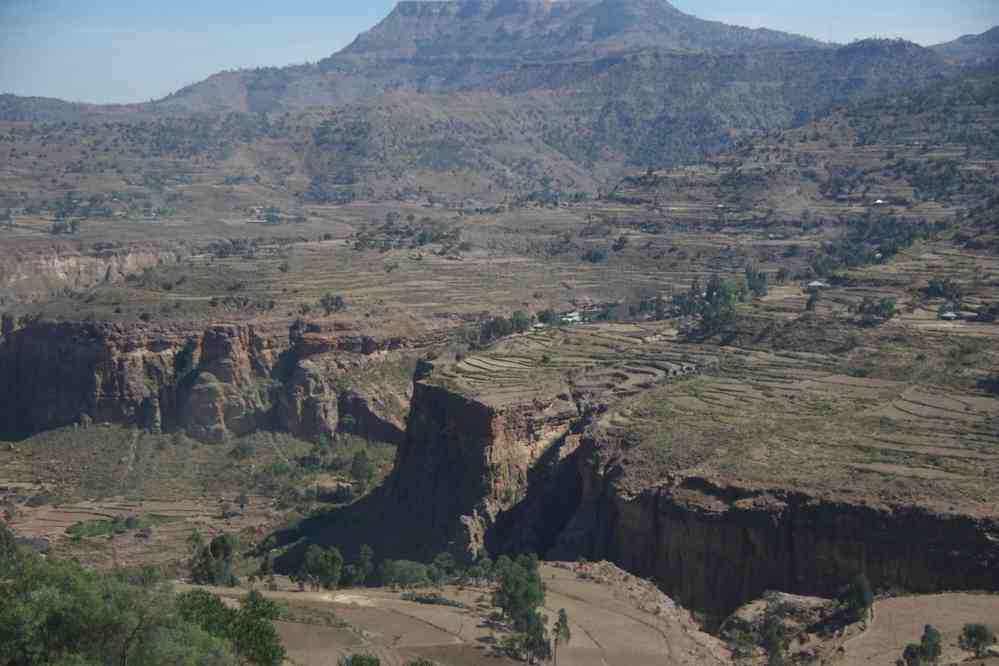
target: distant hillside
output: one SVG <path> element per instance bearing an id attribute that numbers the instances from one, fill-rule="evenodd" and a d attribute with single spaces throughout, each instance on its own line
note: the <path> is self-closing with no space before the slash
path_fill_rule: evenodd
<path id="1" fill-rule="evenodd" d="M 931 47 L 938 53 L 950 62 L 962 65 L 980 65 L 996 60 L 999 56 L 999 25 L 981 34 L 975 35 L 965 35 L 953 41 Z"/>
<path id="2" fill-rule="evenodd" d="M 740 211 L 769 209 L 771 218 L 811 222 L 880 209 L 910 218 L 941 219 L 961 211 L 971 211 L 997 199 L 999 185 L 999 67 L 923 89 L 852 104 L 799 129 L 770 131 L 743 137 L 733 149 L 698 165 L 626 178 L 610 197 L 663 210 L 694 204 L 722 211 L 721 216 L 738 216 Z"/>
<path id="3" fill-rule="evenodd" d="M 800 126 L 830 107 L 938 83 L 954 71 L 936 52 L 905 41 L 867 40 L 836 48 L 773 31 L 736 28 L 687 16 L 662 0 L 583 0 L 555 3 L 538 0 L 459 0 L 450 2 L 401 3 L 388 18 L 338 54 L 317 64 L 220 73 L 150 105 L 96 107 L 13 97 L 0 99 L 0 121 L 93 122 L 95 126 L 54 133 L 45 128 L 13 129 L 16 160 L 8 164 L 4 189 L 47 200 L 68 189 L 114 192 L 107 179 L 73 183 L 94 159 L 121 165 L 126 175 L 167 172 L 196 182 L 207 167 L 191 155 L 210 155 L 222 171 L 260 176 L 248 188 L 268 183 L 274 158 L 284 164 L 281 178 L 260 197 L 285 203 L 437 195 L 449 200 L 501 201 L 534 193 L 595 194 L 637 168 L 664 168 L 701 161 L 748 133 Z M 198 209 L 197 199 L 175 198 L 170 208 Z M 177 148 L 196 151 L 165 167 L 159 160 L 176 157 Z M 207 200 L 213 208 L 222 205 L 217 190 Z M 167 204 L 164 193 L 152 193 L 153 200 Z M 65 187 L 51 174 L 66 173 Z M 85 140 L 93 132 L 107 142 Z M 267 131 L 242 131 L 265 124 Z"/>

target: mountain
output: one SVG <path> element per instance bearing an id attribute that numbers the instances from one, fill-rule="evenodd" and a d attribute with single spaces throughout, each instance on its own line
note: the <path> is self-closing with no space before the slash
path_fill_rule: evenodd
<path id="1" fill-rule="evenodd" d="M 430 59 L 471 57 L 523 61 L 575 57 L 652 47 L 674 50 L 731 52 L 764 48 L 815 48 L 822 44 L 809 38 L 768 30 L 755 30 L 703 20 L 681 12 L 664 0 L 574 0 L 559 2 L 547 0 L 449 0 L 438 2 L 401 2 L 388 17 L 371 30 L 359 36 L 340 56 L 374 56 L 385 59 L 412 58 Z"/>
<path id="2" fill-rule="evenodd" d="M 634 169 L 698 162 L 747 133 L 801 125 L 833 106 L 934 84 L 953 71 L 936 52 L 905 41 L 868 40 L 835 47 L 779 32 L 731 27 L 684 14 L 663 0 L 456 0 L 445 2 L 403 2 L 382 22 L 334 56 L 313 65 L 223 72 L 154 103 L 128 106 L 85 106 L 56 101 L 8 97 L 0 99 L 0 121 L 114 120 L 133 125 L 133 131 L 100 129 L 110 138 L 100 157 L 119 157 L 125 174 L 161 169 L 157 162 L 181 150 L 181 161 L 164 168 L 193 182 L 201 172 L 187 151 L 216 155 L 214 145 L 230 145 L 217 159 L 232 161 L 232 178 L 251 171 L 267 183 L 274 158 L 294 169 L 294 176 L 276 178 L 282 202 L 441 195 L 451 199 L 500 200 L 544 190 L 596 193 Z M 8 183 L 35 199 L 50 201 L 57 189 L 45 175 L 49 169 L 79 175 L 80 148 L 89 142 L 58 151 L 40 150 L 36 178 L 9 164 Z M 266 130 L 244 133 L 241 128 L 258 126 L 258 119 L 224 118 L 232 113 L 269 114 Z M 75 189 L 112 188 L 108 182 L 96 179 Z M 26 133 L 13 141 L 29 151 Z"/>
<path id="3" fill-rule="evenodd" d="M 950 62 L 962 65 L 977 65 L 989 62 L 999 58 L 999 25 L 985 32 L 975 35 L 966 35 L 947 43 L 937 45 L 931 48 Z"/>

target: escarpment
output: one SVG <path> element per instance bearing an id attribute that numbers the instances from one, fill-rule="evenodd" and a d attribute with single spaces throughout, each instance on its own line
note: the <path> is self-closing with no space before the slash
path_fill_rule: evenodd
<path id="1" fill-rule="evenodd" d="M 532 401 L 497 404 L 467 396 L 426 380 L 417 380 L 405 440 L 398 452 L 394 473 L 389 482 L 387 502 L 399 520 L 399 542 L 405 549 L 430 555 L 443 548 L 471 557 L 486 546 L 487 534 L 502 512 L 511 508 L 526 496 L 530 471 L 551 447 L 560 441 L 578 415 L 575 405 L 561 393 L 544 402 Z"/>
<path id="2" fill-rule="evenodd" d="M 506 343 L 472 357 L 422 368 L 416 382 L 408 428 L 387 493 L 393 543 L 407 553 L 426 555 L 446 549 L 471 555 L 484 546 L 492 553 L 532 550 L 553 559 L 607 559 L 634 573 L 654 578 L 665 592 L 714 623 L 768 590 L 832 597 L 853 577 L 863 572 L 875 587 L 923 593 L 944 590 L 999 590 L 999 511 L 994 492 L 995 459 L 982 453 L 999 401 L 976 393 L 947 397 L 965 408 L 922 418 L 908 406 L 922 400 L 921 387 L 894 381 L 863 381 L 836 374 L 819 354 L 731 353 L 635 332 L 638 344 L 624 350 L 624 326 L 612 329 L 622 349 L 605 365 L 601 355 L 611 336 L 597 327 L 535 334 Z M 531 355 L 531 345 L 539 347 L 537 365 L 555 369 L 539 381 Z M 712 353 L 719 366 L 702 376 L 695 369 L 710 365 Z M 768 384 L 764 393 L 753 387 L 759 376 Z M 933 445 L 934 458 L 919 454 Z M 942 418 L 950 434 L 941 439 Z"/>
<path id="3" fill-rule="evenodd" d="M 314 441 L 337 432 L 343 414 L 349 414 L 354 423 L 378 435 L 398 439 L 400 430 L 391 418 L 381 419 L 376 403 L 351 389 L 347 378 L 351 369 L 367 363 L 365 356 L 342 348 L 365 347 L 377 352 L 378 341 L 337 340 L 333 338 L 288 341 L 287 329 L 240 324 L 215 324 L 202 329 L 80 322 L 39 322 L 15 331 L 0 340 L 0 437 L 20 438 L 59 427 L 105 422 L 134 425 L 156 431 L 181 432 L 203 441 L 217 443 L 261 429 L 275 429 Z"/>
<path id="4" fill-rule="evenodd" d="M 550 554 L 555 557 L 584 557 L 596 560 L 607 559 L 636 574 L 654 579 L 664 592 L 683 605 L 705 614 L 711 621 L 720 621 L 740 605 L 772 589 L 811 596 L 834 597 L 845 583 L 862 571 L 876 588 L 922 593 L 963 589 L 999 590 L 999 521 L 994 517 L 979 517 L 935 511 L 926 507 L 877 505 L 837 500 L 779 488 L 762 489 L 723 484 L 695 475 L 671 479 L 634 496 L 616 484 L 621 469 L 597 464 L 593 449 L 599 445 L 594 439 L 585 439 L 577 456 L 583 492 L 576 514 Z"/>

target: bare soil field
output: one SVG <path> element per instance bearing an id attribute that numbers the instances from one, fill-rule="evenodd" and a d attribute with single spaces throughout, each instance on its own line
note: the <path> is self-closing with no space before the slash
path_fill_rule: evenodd
<path id="1" fill-rule="evenodd" d="M 908 597 L 899 597 L 876 601 L 873 619 L 865 632 L 845 643 L 841 663 L 845 666 L 894 666 L 907 644 L 918 643 L 926 624 L 931 624 L 942 633 L 944 651 L 939 661 L 943 664 L 964 662 L 974 656 L 958 647 L 958 639 L 963 625 L 971 623 L 982 623 L 994 626 L 999 616 L 999 596 L 983 594 L 961 594 L 956 593 Z M 971 660 L 970 664 L 990 663 L 982 660 Z"/>
<path id="2" fill-rule="evenodd" d="M 464 609 L 402 601 L 399 593 L 385 589 L 360 588 L 329 592 L 295 592 L 287 580 L 279 577 L 280 591 L 262 593 L 286 605 L 289 617 L 306 610 L 326 614 L 327 623 L 318 625 L 285 620 L 276 624 L 292 663 L 302 666 L 327 665 L 346 655 L 360 653 L 377 655 L 385 665 L 399 666 L 409 659 L 424 657 L 441 664 L 460 666 L 488 663 L 516 663 L 497 651 L 505 631 L 488 616 L 495 611 L 487 588 L 446 586 L 442 591 L 448 598 L 466 604 Z M 692 619 L 649 583 L 633 577 L 606 563 L 580 565 L 555 563 L 541 566 L 548 597 L 543 611 L 551 624 L 563 607 L 569 615 L 572 640 L 559 650 L 559 662 L 576 666 L 646 664 L 730 664 L 728 653 L 719 641 L 701 632 Z M 208 588 L 228 599 L 237 599 L 245 590 Z"/>

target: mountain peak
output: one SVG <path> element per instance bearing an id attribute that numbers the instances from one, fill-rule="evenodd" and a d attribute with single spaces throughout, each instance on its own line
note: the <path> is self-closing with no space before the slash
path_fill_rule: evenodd
<path id="1" fill-rule="evenodd" d="M 342 54 L 394 58 L 439 58 L 524 59 L 540 60 L 593 55 L 643 48 L 659 48 L 682 51 L 734 51 L 765 48 L 807 48 L 821 46 L 814 40 L 769 30 L 752 30 L 699 19 L 680 11 L 666 0 L 402 0 L 387 17 L 371 30 L 359 36 Z"/>

